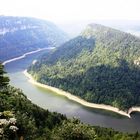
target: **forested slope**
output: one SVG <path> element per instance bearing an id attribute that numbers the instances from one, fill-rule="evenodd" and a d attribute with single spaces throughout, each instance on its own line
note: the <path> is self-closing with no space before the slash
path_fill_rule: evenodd
<path id="1" fill-rule="evenodd" d="M 121 109 L 126 110 L 133 106 L 140 106 L 140 40 L 139 38 L 127 33 L 97 24 L 90 24 L 79 36 L 65 43 L 55 51 L 50 54 L 43 55 L 40 61 L 33 65 L 29 68 L 29 72 L 36 78 L 36 80 L 44 84 L 57 87 L 80 97 L 90 102 L 102 104 L 108 104 Z"/>
<path id="2" fill-rule="evenodd" d="M 5 72 L 3 71 L 3 67 L 0 63 L 0 140 L 18 140 L 16 139 L 24 140 L 22 139 L 29 140 L 121 140 L 140 140 L 140 136 L 138 132 L 134 134 L 128 134 L 114 131 L 114 130 L 107 128 L 94 127 L 86 124 L 81 123 L 79 120 L 75 119 L 71 120 L 66 118 L 64 115 L 53 112 L 49 112 L 48 110 L 45 110 L 31 103 L 27 98 L 22 92 L 20 89 L 17 89 L 9 85 L 9 78 L 5 76 Z"/>
<path id="3" fill-rule="evenodd" d="M 35 50 L 39 48 L 50 47 L 57 47 L 68 39 L 68 35 L 67 35 L 55 25 L 52 23 L 48 21 L 38 19 L 34 18 L 20 17 L 0 16 L 0 61 L 3 61 L 11 58 L 16 57 L 30 51 Z"/>

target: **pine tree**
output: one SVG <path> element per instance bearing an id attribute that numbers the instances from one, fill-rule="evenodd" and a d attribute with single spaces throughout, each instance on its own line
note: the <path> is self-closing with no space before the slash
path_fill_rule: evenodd
<path id="1" fill-rule="evenodd" d="M 2 89 L 2 88 L 7 86 L 9 83 L 9 79 L 6 75 L 5 77 L 6 72 L 4 71 L 4 67 L 0 62 L 0 89 Z"/>

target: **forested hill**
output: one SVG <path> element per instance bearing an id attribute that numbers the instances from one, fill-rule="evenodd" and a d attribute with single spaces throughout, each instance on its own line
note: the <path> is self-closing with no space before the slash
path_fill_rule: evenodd
<path id="1" fill-rule="evenodd" d="M 36 50 L 37 48 L 52 47 L 56 47 L 63 43 L 68 39 L 68 35 L 61 30 L 55 25 L 52 23 L 48 21 L 38 19 L 34 18 L 20 17 L 0 16 L 0 61 L 2 61 L 21 55 L 29 51 Z"/>
<path id="2" fill-rule="evenodd" d="M 39 107 L 31 103 L 27 98 L 22 92 L 20 89 L 17 89 L 9 85 L 9 78 L 5 76 L 5 72 L 3 71 L 3 67 L 0 63 L 0 140 L 24 140 L 22 139 L 29 140 L 121 140 L 119 139 L 126 140 L 139 140 L 140 136 L 138 132 L 134 134 L 127 134 L 119 132 L 117 132 L 111 129 L 96 127 L 81 123 L 80 121 L 76 119 L 71 119 L 73 120 L 67 119 L 64 115 L 54 112 L 50 112 Z"/>
<path id="3" fill-rule="evenodd" d="M 90 24 L 79 36 L 67 42 L 60 47 L 53 53 L 44 55 L 40 61 L 30 67 L 29 71 L 39 82 L 60 88 L 84 99 L 91 102 L 102 104 L 108 104 L 119 108 L 125 110 L 133 106 L 140 106 L 140 39 L 130 34 L 119 31 L 111 28 L 96 24 Z"/>

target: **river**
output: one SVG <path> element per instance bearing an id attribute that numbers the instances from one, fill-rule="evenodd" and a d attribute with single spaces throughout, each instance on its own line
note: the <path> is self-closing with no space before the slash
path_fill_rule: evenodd
<path id="1" fill-rule="evenodd" d="M 5 66 L 5 70 L 7 71 L 10 78 L 10 84 L 18 88 L 22 89 L 24 93 L 32 102 L 45 109 L 49 109 L 51 111 L 55 111 L 60 113 L 65 114 L 69 117 L 76 117 L 80 119 L 81 121 L 92 125 L 96 125 L 104 127 L 113 128 L 113 129 L 125 132 L 134 132 L 139 131 L 140 133 L 140 113 L 135 113 L 131 114 L 131 119 L 126 117 L 124 117 L 114 113 L 102 110 L 99 110 L 85 107 L 75 102 L 70 100 L 65 97 L 61 96 L 42 88 L 37 87 L 28 82 L 28 80 L 23 73 L 24 70 L 28 68 L 28 67 L 32 62 L 32 61 L 36 59 L 42 54 L 46 51 L 49 51 L 47 50 L 43 50 L 45 51 L 36 52 L 38 53 L 28 55 L 24 58 L 6 64 Z"/>

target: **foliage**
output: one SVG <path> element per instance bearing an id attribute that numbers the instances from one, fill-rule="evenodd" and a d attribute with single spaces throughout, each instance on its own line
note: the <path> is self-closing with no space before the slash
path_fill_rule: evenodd
<path id="1" fill-rule="evenodd" d="M 115 130 L 105 128 L 95 127 L 81 123 L 80 121 L 76 119 L 71 119 L 73 120 L 68 119 L 63 115 L 54 112 L 50 112 L 39 107 L 31 103 L 27 98 L 22 92 L 20 89 L 15 89 L 17 88 L 12 87 L 6 83 L 7 84 L 2 86 L 6 87 L 2 89 L 0 85 L 0 123 L 0 140 L 14 140 L 18 139 L 33 140 L 83 140 L 134 140 L 140 140 L 140 135 L 137 131 L 135 134 L 127 134 L 119 132 L 113 131 Z M 5 77 L 3 69 L 2 68 L 1 70 L 1 76 L 3 80 Z M 0 83 L 3 82 L 0 78 Z M 3 66 L 0 65 L 1 69 Z"/>
<path id="2" fill-rule="evenodd" d="M 0 89 L 3 88 L 7 86 L 9 82 L 9 78 L 5 76 L 2 75 L 5 74 L 4 70 L 3 69 L 3 65 L 0 65 Z"/>
<path id="3" fill-rule="evenodd" d="M 11 138 L 12 139 L 18 138 L 17 135 L 17 131 L 18 129 L 16 125 L 16 119 L 14 118 L 14 114 L 10 111 L 3 111 L 5 112 L 0 112 L 0 139 L 4 140 L 7 139 Z"/>
<path id="4" fill-rule="evenodd" d="M 55 128 L 52 133 L 52 139 L 55 140 L 95 140 L 96 138 L 96 136 L 94 128 L 90 127 L 92 126 L 86 125 L 84 124 L 79 121 L 74 119 L 74 120 L 63 121 L 62 125 Z"/>
<path id="5" fill-rule="evenodd" d="M 40 61 L 30 67 L 29 71 L 39 82 L 60 88 L 73 94 L 79 96 L 88 101 L 91 102 L 108 104 L 119 108 L 125 110 L 132 106 L 140 105 L 140 67 L 139 63 L 135 63 L 139 61 L 140 47 L 140 39 L 127 33 L 122 32 L 114 29 L 99 25 L 95 24 L 91 24 L 83 32 L 80 36 L 73 39 L 67 42 L 50 54 L 44 55 Z"/>
<path id="6" fill-rule="evenodd" d="M 12 112 L 17 121 L 16 120 L 16 125 L 18 129 L 17 131 L 17 135 L 20 139 L 20 137 L 24 137 L 24 139 L 29 140 L 35 139 L 39 137 L 40 136 L 42 136 L 42 139 L 45 138 L 49 137 L 50 133 L 50 132 L 55 126 L 57 124 L 61 123 L 62 119 L 63 120 L 67 118 L 63 115 L 59 114 L 55 112 L 52 113 L 47 110 L 45 110 L 31 103 L 27 98 L 22 92 L 20 89 L 17 89 L 9 85 L 3 85 L 7 88 L 1 88 L 3 86 L 0 86 L 0 108 L 0 112 L 3 112 L 3 114 L 6 118 L 6 116 L 10 116 L 11 111 Z M 6 140 L 12 140 L 11 135 L 8 134 Z M 1 75 L 2 79 L 6 78 L 5 77 L 2 72 Z M 4 82 L 3 81 L 2 82 L 0 78 L 0 83 Z M 1 64 L 0 67 L 2 67 Z"/>

